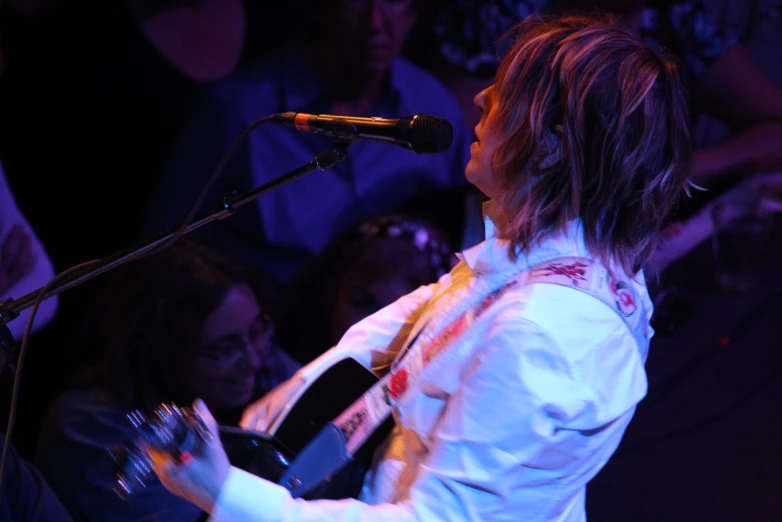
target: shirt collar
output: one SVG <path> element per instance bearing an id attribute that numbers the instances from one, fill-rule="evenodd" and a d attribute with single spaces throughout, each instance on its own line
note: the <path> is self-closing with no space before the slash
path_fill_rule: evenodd
<path id="1" fill-rule="evenodd" d="M 589 257 L 588 251 L 585 246 L 583 230 L 580 221 L 572 221 L 563 232 L 547 235 L 525 252 L 519 252 L 515 261 L 510 258 L 509 253 L 510 240 L 497 237 L 497 226 L 504 221 L 504 217 L 495 202 L 490 200 L 483 204 L 485 234 L 486 240 L 456 255 L 477 275 L 500 274 L 509 274 L 522 271 L 532 266 L 560 257 Z"/>

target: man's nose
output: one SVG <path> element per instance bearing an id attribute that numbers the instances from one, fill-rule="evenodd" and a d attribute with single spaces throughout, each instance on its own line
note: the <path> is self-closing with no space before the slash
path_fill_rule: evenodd
<path id="1" fill-rule="evenodd" d="M 263 354 L 265 350 L 260 349 L 251 342 L 245 342 L 245 348 L 240 359 L 240 365 L 245 368 L 250 368 L 255 370 L 260 369 L 263 363 Z"/>
<path id="2" fill-rule="evenodd" d="M 369 28 L 373 31 L 383 31 L 387 22 L 381 6 L 381 1 L 374 0 L 370 2 L 370 6 L 367 15 L 367 23 Z"/>

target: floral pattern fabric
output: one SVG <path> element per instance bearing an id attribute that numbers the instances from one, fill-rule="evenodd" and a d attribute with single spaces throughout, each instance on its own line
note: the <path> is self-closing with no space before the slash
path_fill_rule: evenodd
<path id="1" fill-rule="evenodd" d="M 436 32 L 441 53 L 447 61 L 467 71 L 482 74 L 493 74 L 508 43 L 502 41 L 502 36 L 516 23 L 531 15 L 548 13 L 550 0 L 453 0 L 441 12 L 436 28 Z M 701 0 L 659 0 L 648 2 L 642 14 L 641 28 L 643 40 L 650 45 L 666 47 L 679 56 L 691 77 L 701 73 L 738 40 L 726 28 L 720 26 Z"/>

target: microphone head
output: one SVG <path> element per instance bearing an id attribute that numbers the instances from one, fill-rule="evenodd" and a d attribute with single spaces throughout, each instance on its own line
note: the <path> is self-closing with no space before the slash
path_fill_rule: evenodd
<path id="1" fill-rule="evenodd" d="M 409 144 L 409 149 L 418 154 L 441 153 L 447 151 L 450 147 L 453 141 L 453 127 L 448 121 L 442 118 L 425 114 L 420 114 L 410 117 L 404 118 L 400 118 L 398 122 L 400 134 Z"/>

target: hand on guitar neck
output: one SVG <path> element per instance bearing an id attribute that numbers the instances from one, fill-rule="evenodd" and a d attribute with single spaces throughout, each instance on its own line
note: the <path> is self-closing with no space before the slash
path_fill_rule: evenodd
<path id="1" fill-rule="evenodd" d="M 304 378 L 299 374 L 295 375 L 265 395 L 257 401 L 249 405 L 244 411 L 239 424 L 242 428 L 255 431 L 273 433 L 285 413 L 289 410 L 305 384 Z"/>

